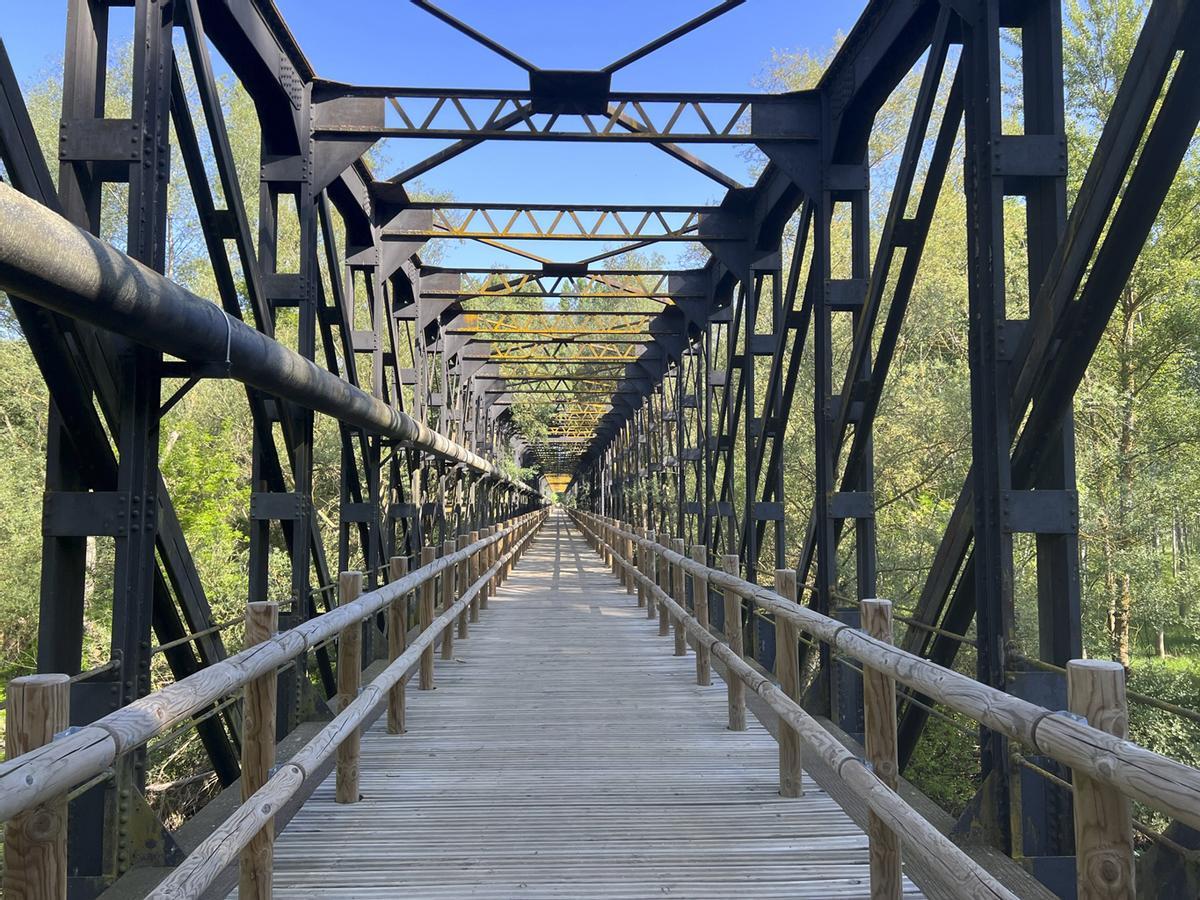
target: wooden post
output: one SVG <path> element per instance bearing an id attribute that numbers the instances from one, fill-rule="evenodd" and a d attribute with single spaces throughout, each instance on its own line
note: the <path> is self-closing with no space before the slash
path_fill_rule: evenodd
<path id="1" fill-rule="evenodd" d="M 656 584 L 664 591 L 669 594 L 671 590 L 671 567 L 667 560 L 655 550 L 650 561 Z M 658 602 L 657 607 L 658 621 L 658 632 L 660 636 L 666 636 L 670 630 L 670 623 L 666 605 Z M 670 538 L 664 534 L 661 540 L 669 542 Z"/>
<path id="2" fill-rule="evenodd" d="M 638 542 L 631 540 L 632 554 L 631 560 L 637 573 L 645 575 L 646 571 L 645 566 L 646 553 Z M 639 606 L 645 606 L 645 600 L 642 591 L 642 583 L 640 579 L 635 579 L 633 583 L 639 598 Z M 647 536 L 646 530 L 640 527 L 635 527 L 631 529 L 640 539 Z"/>
<path id="3" fill-rule="evenodd" d="M 465 559 L 456 567 L 459 597 L 470 586 L 469 575 L 469 560 Z M 469 635 L 469 629 L 468 620 L 470 612 L 470 605 L 461 612 L 457 621 L 458 635 L 459 639 L 467 639 Z M 457 538 L 456 551 L 464 551 L 471 541 L 468 535 L 462 535 Z"/>
<path id="4" fill-rule="evenodd" d="M 798 637 L 795 625 L 790 621 L 777 616 L 775 620 L 776 642 L 776 676 L 780 687 L 788 697 L 799 703 L 800 682 Z M 798 797 L 803 795 L 801 741 L 795 730 L 781 721 L 778 730 L 780 794 L 785 797 Z M 793 602 L 797 601 L 797 581 L 795 571 L 790 569 L 775 569 L 775 591 Z"/>
<path id="5" fill-rule="evenodd" d="M 739 657 L 743 656 L 743 639 L 741 615 L 741 596 L 727 587 L 723 592 L 724 608 L 724 627 L 726 642 Z M 746 717 L 745 686 L 735 674 L 727 673 L 726 677 L 728 696 L 728 729 L 736 731 L 744 731 L 747 727 Z M 737 575 L 739 570 L 739 559 L 735 553 L 722 556 L 722 567 L 726 573 Z"/>
<path id="6" fill-rule="evenodd" d="M 863 670 L 865 745 L 867 757 L 878 777 L 892 790 L 896 790 L 898 779 L 896 697 L 894 680 L 865 664 Z M 872 900 L 899 900 L 902 891 L 901 844 L 898 835 L 871 811 L 868 824 Z M 893 642 L 891 601 L 876 599 L 865 599 L 860 603 L 862 630 L 873 637 L 889 644 Z"/>
<path id="7" fill-rule="evenodd" d="M 421 634 L 430 628 L 434 617 L 434 579 L 430 578 L 421 584 L 418 617 L 418 626 Z M 422 651 L 419 670 L 419 690 L 434 690 L 434 649 L 432 643 Z M 436 557 L 436 550 L 431 546 L 422 548 L 420 561 L 423 568 L 433 563 Z"/>
<path id="8" fill-rule="evenodd" d="M 394 599 L 388 609 L 388 658 L 389 664 L 397 659 L 407 647 L 407 622 L 408 594 Z M 407 678 L 400 678 L 389 691 L 388 700 L 387 730 L 389 734 L 402 734 L 406 732 L 405 714 L 406 710 L 406 686 Z M 395 556 L 389 560 L 389 578 L 394 582 L 408 574 L 409 565 L 407 557 Z"/>
<path id="9" fill-rule="evenodd" d="M 480 566 L 480 578 L 490 568 L 491 562 L 491 544 L 482 551 L 482 556 Z M 490 581 L 482 586 L 480 593 L 480 609 L 487 610 L 490 597 Z M 481 536 L 485 538 L 490 538 L 495 532 L 495 526 L 489 526 L 481 531 Z"/>
<path id="10" fill-rule="evenodd" d="M 647 546 L 643 545 L 639 552 L 642 563 L 642 574 L 649 578 L 652 585 L 658 585 L 658 555 Z M 654 591 L 646 588 L 646 619 L 652 619 L 658 615 L 658 606 L 654 601 Z M 651 531 L 643 531 L 642 536 L 652 544 L 658 539 L 658 535 Z"/>
<path id="11" fill-rule="evenodd" d="M 499 564 L 504 554 L 507 544 L 508 536 L 502 534 L 499 538 L 494 546 L 493 557 L 493 564 L 498 566 L 494 580 L 494 592 L 498 593 L 505 580 L 505 568 L 503 564 Z M 498 529 L 498 533 L 503 531 L 503 526 Z"/>
<path id="12" fill-rule="evenodd" d="M 622 544 L 625 554 L 625 562 L 634 565 L 634 541 L 628 538 L 622 538 Z M 625 569 L 624 573 L 625 581 L 625 593 L 630 594 L 635 593 L 636 588 L 636 578 L 634 578 L 634 570 L 630 569 Z M 641 592 L 637 592 L 637 605 L 642 606 L 642 596 Z M 622 522 L 622 527 L 628 532 L 630 523 Z"/>
<path id="13" fill-rule="evenodd" d="M 362 622 L 355 621 L 340 632 L 338 642 L 337 682 L 338 686 L 338 713 L 357 698 L 361 687 L 362 661 Z M 336 802 L 345 804 L 358 802 L 359 796 L 359 779 L 360 731 L 356 728 L 338 746 L 336 761 Z M 362 573 L 356 571 L 342 572 L 339 577 L 339 605 L 344 606 L 359 598 L 362 588 Z"/>
<path id="14" fill-rule="evenodd" d="M 443 570 L 441 577 L 441 613 L 446 612 L 452 607 L 456 597 L 456 586 L 455 582 L 456 566 L 451 566 Z M 454 626 L 444 628 L 441 649 L 441 659 L 446 660 L 453 659 Z M 455 552 L 455 543 L 451 541 L 444 541 L 442 548 L 442 558 L 446 558 Z"/>
<path id="15" fill-rule="evenodd" d="M 265 784 L 275 761 L 277 675 L 273 672 L 247 682 L 244 693 L 241 765 L 241 796 L 243 803 Z M 272 895 L 272 877 L 274 833 L 273 818 L 252 838 L 240 855 L 239 896 L 254 900 L 268 900 Z M 245 643 L 248 648 L 271 638 L 278 628 L 278 603 L 252 602 L 247 605 L 245 624 Z"/>
<path id="16" fill-rule="evenodd" d="M 710 624 L 708 594 L 708 579 L 702 575 L 693 575 L 692 579 L 695 619 L 707 630 Z M 707 686 L 711 684 L 711 673 L 710 650 L 706 643 L 698 642 L 696 649 L 696 679 L 698 685 Z M 701 543 L 691 547 L 691 559 L 707 567 L 707 547 Z"/>
<path id="17" fill-rule="evenodd" d="M 68 802 L 65 794 L 13 816 L 5 825 L 3 897 L 25 900 L 60 900 L 67 897 L 67 826 Z M 15 678 L 7 684 L 6 759 L 11 759 L 50 743 L 55 734 L 68 728 L 70 683 L 66 674 L 38 674 Z"/>
<path id="18" fill-rule="evenodd" d="M 489 568 L 494 567 L 501 556 L 501 542 L 498 538 L 489 549 Z M 499 571 L 489 579 L 489 592 L 493 598 L 498 592 L 501 582 Z M 494 526 L 493 534 L 498 535 L 502 530 L 502 526 Z"/>
<path id="19" fill-rule="evenodd" d="M 1111 900 L 1135 897 L 1134 862 L 1130 800 L 1116 789 L 1095 781 L 1078 770 L 1073 770 L 1073 795 L 1078 899 L 1083 900 Z M 1115 662 L 1088 659 L 1069 661 L 1067 665 L 1068 704 L 1071 712 L 1085 717 L 1091 726 L 1121 738 L 1126 738 L 1128 721 L 1123 667 Z"/>
<path id="20" fill-rule="evenodd" d="M 671 593 L 674 600 L 686 610 L 686 594 L 684 586 L 684 568 L 680 565 L 672 565 Z M 674 656 L 686 656 L 687 651 L 686 630 L 683 618 L 678 618 L 675 623 L 674 640 Z M 682 555 L 685 551 L 685 543 L 683 539 L 676 538 L 671 541 L 671 549 Z"/>
<path id="21" fill-rule="evenodd" d="M 634 544 L 636 556 L 636 566 L 639 573 L 646 577 L 650 577 L 646 562 L 648 553 L 641 544 Z M 641 580 L 637 580 L 636 585 L 639 607 L 650 607 L 649 617 L 653 617 L 653 605 L 647 603 L 647 589 Z M 652 534 L 648 534 L 644 529 L 638 528 L 635 532 L 638 537 L 652 539 Z"/>
<path id="22" fill-rule="evenodd" d="M 481 572 L 479 564 L 481 553 L 477 551 L 473 553 L 468 561 L 467 578 L 469 584 L 473 584 L 479 579 Z M 469 614 L 470 622 L 479 622 L 480 600 L 478 591 L 470 603 Z M 480 534 L 476 529 L 469 533 L 469 543 L 474 544 L 478 542 Z"/>

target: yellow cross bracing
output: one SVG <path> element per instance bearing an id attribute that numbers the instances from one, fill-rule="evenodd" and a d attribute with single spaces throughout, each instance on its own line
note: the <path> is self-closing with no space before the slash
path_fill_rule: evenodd
<path id="1" fill-rule="evenodd" d="M 557 332 L 590 334 L 595 333 L 640 333 L 649 323 L 652 315 L 624 317 L 623 321 L 616 323 L 606 323 L 597 329 L 568 330 L 561 327 L 552 329 L 530 324 L 526 322 L 512 321 L 514 317 L 518 319 L 525 318 L 525 313 L 505 313 L 493 314 L 486 311 L 475 311 L 462 314 L 463 327 L 486 331 L 493 331 L 507 333 L 523 333 L 522 329 L 533 328 L 540 332 L 548 330 Z M 577 315 L 582 319 L 591 319 L 595 314 L 581 310 Z M 531 315 L 536 315 L 537 310 L 530 310 Z"/>
<path id="2" fill-rule="evenodd" d="M 565 415 L 555 420 L 550 427 L 551 434 L 561 436 L 590 437 L 593 433 L 596 422 L 608 411 L 608 407 L 604 407 L 603 412 L 590 413 L 586 415 L 578 414 Z"/>
<path id="3" fill-rule="evenodd" d="M 577 389 L 584 390 L 599 390 L 615 383 L 611 378 L 590 378 L 585 376 L 566 378 L 562 375 L 552 373 L 541 375 L 525 373 L 527 374 L 505 377 L 509 384 L 547 384 L 555 381 L 567 392 Z"/>
<path id="4" fill-rule="evenodd" d="M 532 297 L 547 296 L 592 299 L 638 299 L 655 300 L 671 305 L 671 296 L 668 290 L 668 275 L 663 273 L 606 275 L 603 271 L 573 276 L 552 276 L 540 274 L 523 274 L 512 276 L 505 273 L 490 273 L 484 279 L 465 281 L 457 291 L 432 292 L 426 295 L 433 298 L 478 296 L 480 297 L 526 295 Z"/>
<path id="5" fill-rule="evenodd" d="M 635 361 L 645 349 L 645 343 L 634 341 L 607 342 L 600 340 L 591 343 L 581 344 L 568 340 L 526 341 L 512 337 L 509 341 L 493 343 L 490 349 L 493 354 L 535 354 L 537 359 L 562 359 L 553 355 L 567 349 L 584 355 L 593 352 L 603 356 L 626 361 Z M 492 356 L 493 361 L 499 361 L 500 356 Z M 544 355 L 538 351 L 545 349 Z"/>
<path id="6" fill-rule="evenodd" d="M 585 441 L 592 438 L 595 432 L 595 428 L 603 414 L 601 414 L 589 419 L 552 425 L 549 429 L 549 436 L 556 438 Z"/>
<path id="7" fill-rule="evenodd" d="M 565 491 L 571 482 L 572 476 L 570 473 L 546 473 L 544 476 L 550 488 L 557 493 Z"/>
<path id="8" fill-rule="evenodd" d="M 605 316 L 604 308 L 568 309 L 532 304 L 529 310 L 506 308 L 497 312 L 479 308 L 463 312 L 459 333 L 468 333 L 485 342 L 490 336 L 500 339 L 488 348 L 487 361 L 501 365 L 499 375 L 520 394 L 523 386 L 549 395 L 558 408 L 547 425 L 547 436 L 556 444 L 577 447 L 573 450 L 555 449 L 540 441 L 533 446 L 544 466 L 551 459 L 564 466 L 592 440 L 600 423 L 612 410 L 611 402 L 594 402 L 590 397 L 610 395 L 619 387 L 611 378 L 645 352 L 645 343 L 624 339 L 646 334 L 651 316 L 674 302 L 664 296 L 671 273 L 591 273 L 581 276 L 548 276 L 536 273 L 493 273 L 444 295 L 461 300 L 507 298 L 511 307 L 541 295 L 582 300 L 602 298 L 624 305 L 647 303 L 646 315 Z M 572 339 L 585 336 L 599 337 L 607 335 L 622 339 L 611 343 L 577 344 Z M 548 312 L 557 317 L 558 327 L 538 326 L 538 313 Z M 590 373 L 608 378 L 582 378 Z M 545 370 L 563 366 L 557 374 Z M 525 364 L 506 368 L 505 362 Z M 572 374 L 567 378 L 559 377 L 564 370 Z M 516 339 L 528 336 L 529 343 Z"/>
<path id="9" fill-rule="evenodd" d="M 576 355 L 568 356 L 538 355 L 506 351 L 502 346 L 493 349 L 487 361 L 496 362 L 517 362 L 538 364 L 542 363 L 565 364 L 600 363 L 627 363 L 636 361 L 640 354 L 635 352 L 625 353 L 598 353 L 594 355 Z M 564 345 L 553 345 L 557 348 Z M 587 347 L 593 345 L 581 345 Z"/>
<path id="10" fill-rule="evenodd" d="M 637 319 L 616 325 L 591 328 L 543 328 L 525 325 L 519 325 L 497 320 L 484 320 L 473 326 L 468 315 L 465 328 L 451 328 L 449 334 L 469 334 L 480 336 L 491 334 L 498 335 L 526 335 L 544 337 L 595 335 L 640 335 L 647 334 L 645 327 L 649 320 Z"/>

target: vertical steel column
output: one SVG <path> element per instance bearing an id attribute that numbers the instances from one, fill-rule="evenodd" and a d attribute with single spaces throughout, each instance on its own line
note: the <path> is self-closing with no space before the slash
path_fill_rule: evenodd
<path id="1" fill-rule="evenodd" d="M 309 360 L 315 359 L 320 283 L 318 264 L 318 198 L 313 189 L 313 145 L 309 136 L 310 92 L 308 86 L 294 88 L 291 98 L 297 130 L 289 134 L 264 120 L 261 153 L 259 236 L 259 257 L 266 300 L 273 315 L 283 308 L 296 308 L 296 351 Z M 282 429 L 292 467 L 292 491 L 274 495 L 262 477 L 265 446 L 274 437 L 256 432 L 253 463 L 256 495 L 252 495 L 251 578 L 251 602 L 267 601 L 271 521 L 287 522 L 293 533 L 290 585 L 291 602 L 280 610 L 280 629 L 293 628 L 307 617 L 312 588 L 312 514 L 314 414 L 309 409 L 273 402 L 277 420 L 288 419 L 288 427 Z M 299 657 L 289 676 L 280 680 L 278 721 L 286 733 L 301 721 L 307 675 L 307 657 Z M 295 271 L 285 270 L 290 254 L 280 244 L 282 225 L 280 202 L 285 196 L 294 199 L 296 215 Z"/>
<path id="2" fill-rule="evenodd" d="M 1012 625 L 1012 535 L 1004 526 L 1003 496 L 1011 490 L 1009 456 L 1012 438 L 1009 428 L 1007 385 L 1002 346 L 1005 317 L 1003 178 L 992 163 L 1001 138 L 1000 0 L 983 0 L 975 7 L 977 19 L 964 23 L 963 65 L 965 78 L 965 160 L 968 238 L 969 350 L 974 499 L 974 583 L 978 637 L 977 679 L 992 687 L 1005 689 L 1005 644 Z M 1010 844 L 1007 742 L 1001 734 L 982 728 L 980 754 L 986 825 L 995 841 L 1007 851 Z"/>
<path id="3" fill-rule="evenodd" d="M 831 243 L 832 203 L 831 191 L 823 189 L 813 200 L 813 244 L 812 267 L 819 277 L 809 283 L 813 295 L 813 345 L 814 489 L 813 518 L 815 530 L 814 552 L 815 609 L 825 615 L 832 615 L 837 576 L 835 525 L 831 507 L 831 497 L 834 487 L 835 452 L 830 428 L 829 403 L 831 394 L 832 338 L 831 306 L 828 286 L 831 280 L 830 247 Z M 833 709 L 831 663 L 828 646 L 822 642 L 818 651 L 818 671 L 808 703 L 815 713 L 829 715 Z"/>

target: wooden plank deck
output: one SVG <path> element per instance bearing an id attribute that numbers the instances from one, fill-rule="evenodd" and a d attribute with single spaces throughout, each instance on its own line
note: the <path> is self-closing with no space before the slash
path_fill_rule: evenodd
<path id="1" fill-rule="evenodd" d="M 549 521 L 467 641 L 455 641 L 455 660 L 437 663 L 435 692 L 409 691 L 409 733 L 389 737 L 381 719 L 362 739 L 361 803 L 336 805 L 330 776 L 277 839 L 275 893 L 278 898 L 646 898 L 868 897 L 867 840 L 857 826 L 810 780 L 803 799 L 778 797 L 776 743 L 757 721 L 741 734 L 725 729 L 725 687 L 715 675 L 710 688 L 694 685 L 694 660 L 673 657 L 673 640 L 662 637 L 562 515 Z"/>

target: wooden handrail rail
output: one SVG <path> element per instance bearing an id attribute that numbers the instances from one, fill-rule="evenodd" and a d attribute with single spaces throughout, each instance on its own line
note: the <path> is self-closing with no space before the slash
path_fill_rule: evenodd
<path id="1" fill-rule="evenodd" d="M 301 789 L 307 778 L 318 770 L 363 723 L 375 707 L 385 702 L 391 690 L 419 660 L 426 649 L 434 646 L 440 636 L 452 633 L 456 621 L 504 569 L 505 563 L 519 553 L 544 518 L 535 512 L 533 521 L 523 521 L 498 535 L 517 533 L 517 540 L 504 554 L 495 557 L 490 567 L 418 635 L 413 642 L 307 743 L 258 790 L 229 815 L 178 867 L 147 896 L 147 900 L 190 900 L 203 894 L 227 866 L 231 865 L 262 829 L 269 827 L 276 812 Z M 480 541 L 471 546 L 488 553 L 488 542 Z M 442 561 L 461 555 L 460 551 Z"/>
<path id="2" fill-rule="evenodd" d="M 790 727 L 868 807 L 894 833 L 902 835 L 907 848 L 943 886 L 966 898 L 1017 898 L 1014 894 L 938 830 L 875 774 L 865 762 L 854 755 L 778 686 L 743 660 L 740 655 L 712 633 L 650 578 L 634 570 L 632 575 L 646 591 L 648 599 L 658 601 L 701 644 L 725 665 L 728 672 L 769 705 L 781 718 L 781 724 Z M 594 531 L 576 520 L 594 542 L 605 543 Z M 673 552 L 669 558 L 673 566 L 686 557 Z M 653 549 L 660 546 L 639 538 L 640 545 Z M 631 571 L 635 567 L 621 560 Z M 610 547 L 616 559 L 621 557 Z"/>
<path id="3" fill-rule="evenodd" d="M 258 677 L 274 670 L 353 624 L 366 620 L 387 607 L 390 603 L 519 528 L 539 511 L 518 516 L 507 526 L 459 551 L 441 558 L 329 612 L 319 615 L 133 702 L 81 728 L 32 751 L 0 763 L 0 822 L 68 791 L 74 785 L 106 770 L 116 759 Z"/>
<path id="4" fill-rule="evenodd" d="M 1093 727 L 1071 716 L 1025 701 L 894 646 L 730 573 L 708 568 L 613 522 L 576 509 L 572 517 L 604 523 L 615 535 L 654 552 L 688 572 L 706 577 L 713 588 L 729 589 L 779 617 L 783 617 L 843 653 L 1030 748 L 1037 755 L 1048 756 L 1144 804 L 1196 828 L 1200 828 L 1200 770 Z"/>

